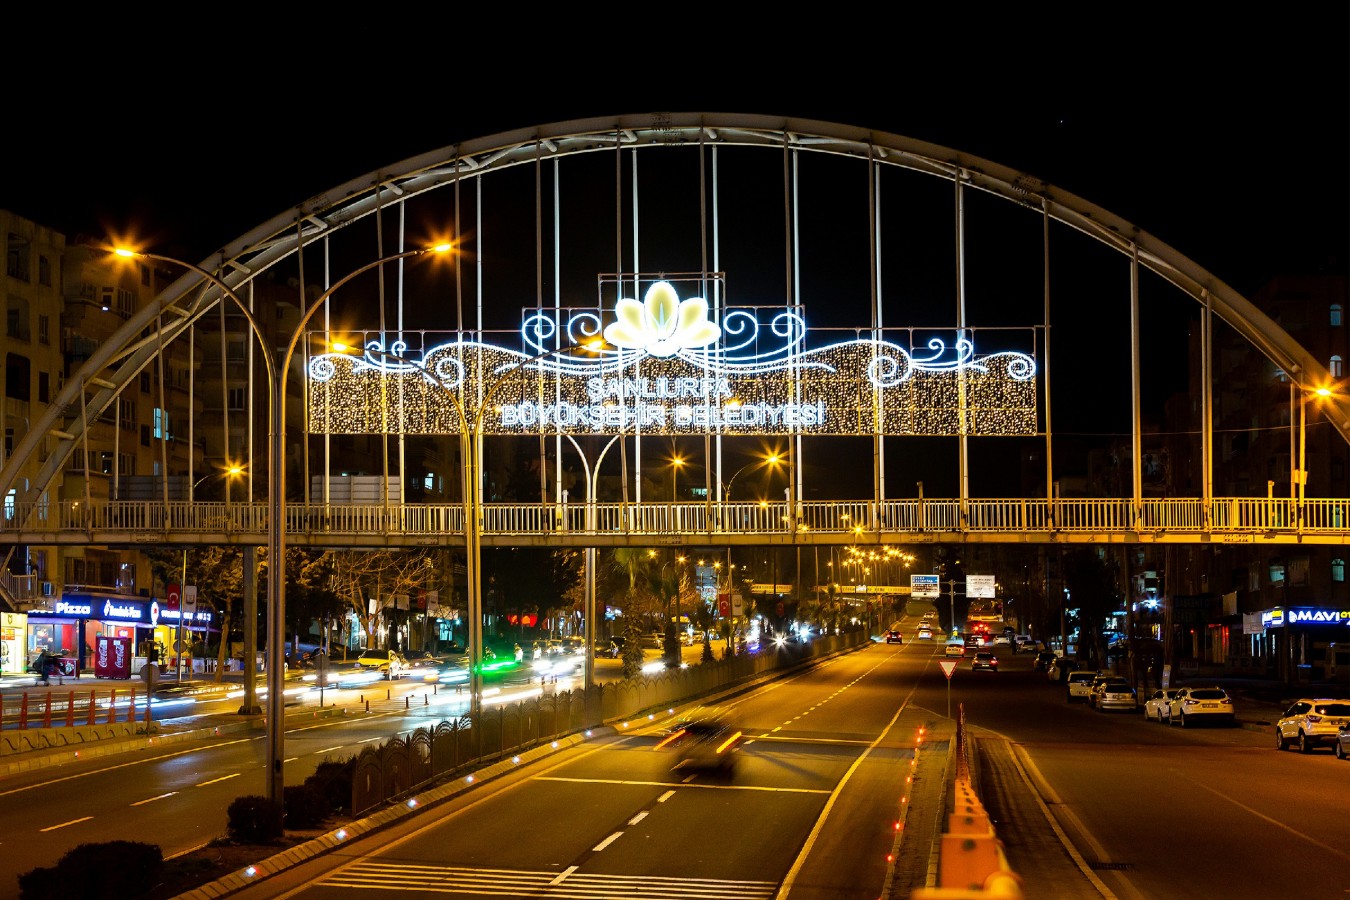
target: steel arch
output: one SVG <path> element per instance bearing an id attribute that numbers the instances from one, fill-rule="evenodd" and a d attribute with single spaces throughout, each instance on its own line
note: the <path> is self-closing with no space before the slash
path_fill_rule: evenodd
<path id="1" fill-rule="evenodd" d="M 198 264 L 236 290 L 319 237 L 335 233 L 377 211 L 460 180 L 535 161 L 615 149 L 697 144 L 786 148 L 865 159 L 953 181 L 1043 213 L 1125 255 L 1137 255 L 1139 263 L 1214 312 L 1306 389 L 1331 379 L 1326 367 L 1258 308 L 1217 277 L 1142 229 L 1079 197 L 1032 176 L 970 154 L 884 132 L 815 120 L 736 114 L 664 113 L 575 120 L 516 130 L 443 147 L 351 179 L 286 210 L 229 243 Z M 135 313 L 71 378 L 17 447 L 0 475 L 0 495 L 12 488 L 20 465 L 63 418 L 79 411 L 78 394 L 163 311 L 180 316 L 164 333 L 168 339 L 224 297 L 200 276 L 187 273 L 163 291 L 156 302 Z M 121 360 L 112 388 L 102 388 L 85 407 L 88 419 L 95 420 L 114 399 L 118 390 L 153 356 L 153 341 L 147 341 Z M 25 500 L 39 496 L 76 448 L 85 420 L 65 425 L 60 445 L 43 466 Z M 1333 426 L 1350 444 L 1350 399 L 1334 397 L 1325 402 Z"/>

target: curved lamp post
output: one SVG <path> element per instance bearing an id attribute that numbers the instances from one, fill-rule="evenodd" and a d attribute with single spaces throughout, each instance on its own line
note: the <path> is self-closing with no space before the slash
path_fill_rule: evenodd
<path id="1" fill-rule="evenodd" d="M 274 398 L 278 391 L 278 382 L 274 359 L 269 351 L 265 334 L 249 307 L 228 284 L 212 273 L 195 264 L 172 257 L 121 247 L 98 247 L 116 256 L 129 259 L 137 258 L 162 261 L 179 266 L 193 272 L 214 286 L 233 301 L 247 321 L 261 347 L 270 396 Z M 256 593 L 245 590 L 245 656 L 243 669 L 244 701 L 238 712 L 245 715 L 256 714 L 258 710 L 256 695 Z M 279 787 L 275 799 L 280 803 L 281 795 Z M 269 521 L 269 533 L 275 528 Z"/>

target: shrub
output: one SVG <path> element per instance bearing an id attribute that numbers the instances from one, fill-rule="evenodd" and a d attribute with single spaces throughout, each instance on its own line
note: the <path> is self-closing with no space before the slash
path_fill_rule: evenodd
<path id="1" fill-rule="evenodd" d="M 315 783 L 323 792 L 330 811 L 335 812 L 350 809 L 356 758 L 350 757 L 343 761 L 325 760 L 320 763 L 313 774 L 306 779 L 306 783 Z"/>
<path id="2" fill-rule="evenodd" d="M 247 795 L 236 798 L 227 809 L 227 827 L 229 835 L 234 840 L 249 843 L 265 843 L 275 839 L 282 834 L 282 809 L 275 803 L 262 796 L 254 795 Z"/>
<path id="3" fill-rule="evenodd" d="M 307 779 L 304 784 L 285 786 L 283 794 L 283 799 L 286 827 L 301 829 L 315 828 L 325 820 L 331 811 L 323 787 Z"/>
<path id="4" fill-rule="evenodd" d="M 21 900 L 49 900 L 53 897 L 67 896 L 84 900 L 119 900 L 146 894 L 159 882 L 163 869 L 162 849 L 157 845 L 128 841 L 79 844 L 62 856 L 55 866 L 36 868 L 18 876 Z"/>

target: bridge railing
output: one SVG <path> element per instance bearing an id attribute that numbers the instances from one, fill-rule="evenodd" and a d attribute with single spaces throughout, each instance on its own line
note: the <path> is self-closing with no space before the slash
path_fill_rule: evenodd
<path id="1" fill-rule="evenodd" d="M 780 502 L 515 503 L 487 504 L 482 508 L 483 534 L 635 534 L 639 535 L 831 533 L 1057 533 L 1248 534 L 1285 532 L 1350 536 L 1350 499 L 1234 498 L 1214 498 L 1208 505 L 1198 498 L 1148 498 L 1137 506 L 1131 500 L 1113 498 L 1033 499 L 1019 498 L 941 499 Z M 64 500 L 6 505 L 0 512 L 0 541 L 40 543 L 46 535 L 107 533 L 264 535 L 267 531 L 270 505 L 265 501 L 231 502 Z M 460 503 L 392 503 L 387 504 L 293 503 L 285 507 L 286 534 L 442 536 L 464 533 L 464 509 Z"/>

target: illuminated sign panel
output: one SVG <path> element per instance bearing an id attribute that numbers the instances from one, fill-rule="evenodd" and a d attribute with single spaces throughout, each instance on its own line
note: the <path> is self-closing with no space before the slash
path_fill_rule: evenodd
<path id="1" fill-rule="evenodd" d="M 780 309 L 764 324 L 760 308 L 726 308 L 714 323 L 702 298 L 678 299 L 670 283 L 652 282 L 643 302 L 621 298 L 608 318 L 595 310 L 529 311 L 519 335 L 525 350 L 517 351 L 478 339 L 422 332 L 385 343 L 378 333 L 365 337 L 362 356 L 333 352 L 312 357 L 308 365 L 308 423 L 313 433 L 382 434 L 455 434 L 482 414 L 482 434 L 594 434 L 1025 435 L 1037 434 L 1037 395 L 1034 329 L 1001 329 L 1027 348 L 978 356 L 971 328 L 943 336 L 906 329 L 809 330 L 798 311 Z M 581 349 L 603 334 L 605 343 L 595 350 Z"/>
<path id="2" fill-rule="evenodd" d="M 1261 623 L 1264 628 L 1280 627 L 1287 625 L 1338 625 L 1342 626 L 1350 625 L 1350 609 L 1332 609 L 1305 607 L 1284 608 L 1277 607 L 1261 613 Z"/>

